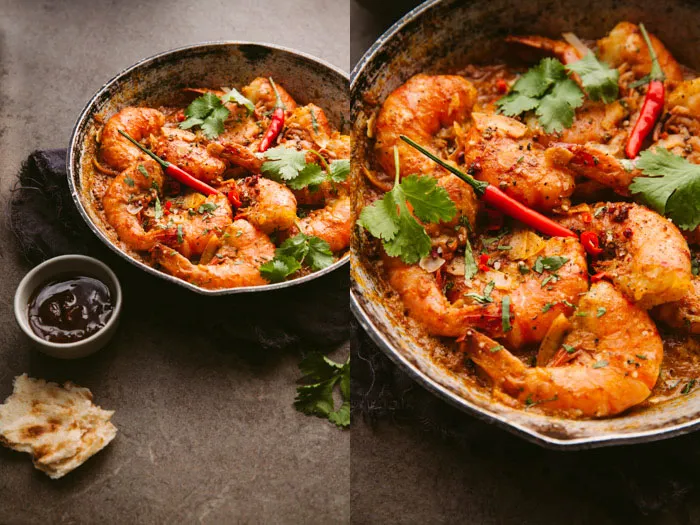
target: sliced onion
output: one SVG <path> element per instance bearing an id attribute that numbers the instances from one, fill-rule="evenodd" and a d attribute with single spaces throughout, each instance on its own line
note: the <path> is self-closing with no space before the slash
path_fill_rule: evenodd
<path id="1" fill-rule="evenodd" d="M 572 32 L 567 32 L 562 35 L 566 42 L 576 49 L 581 57 L 582 57 L 589 53 L 590 49 Z"/>
<path id="2" fill-rule="evenodd" d="M 135 215 L 137 214 L 143 209 L 143 205 L 130 203 L 127 207 L 127 210 L 130 214 Z"/>
<path id="3" fill-rule="evenodd" d="M 419 266 L 427 272 L 432 273 L 436 271 L 444 265 L 445 261 L 444 259 L 440 257 L 434 258 L 429 255 L 422 258 L 419 263 Z"/>
<path id="4" fill-rule="evenodd" d="M 454 257 L 445 267 L 447 273 L 458 276 L 463 276 L 465 273 L 465 262 L 464 257 Z"/>

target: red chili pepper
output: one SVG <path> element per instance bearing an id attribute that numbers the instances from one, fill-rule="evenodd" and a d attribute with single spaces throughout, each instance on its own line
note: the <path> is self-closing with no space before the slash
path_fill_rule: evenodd
<path id="1" fill-rule="evenodd" d="M 589 282 L 594 283 L 598 282 L 602 280 L 608 280 L 612 277 L 606 272 L 599 272 L 589 277 L 591 278 Z"/>
<path id="2" fill-rule="evenodd" d="M 506 81 L 501 78 L 496 81 L 496 88 L 499 94 L 505 94 L 508 90 L 508 85 Z"/>
<path id="3" fill-rule="evenodd" d="M 588 253 L 594 256 L 600 255 L 603 251 L 599 246 L 599 242 L 598 235 L 591 231 L 586 231 L 581 233 L 580 238 L 581 243 L 586 251 Z"/>
<path id="4" fill-rule="evenodd" d="M 406 136 L 400 135 L 401 139 L 437 163 L 469 184 L 475 191 L 477 195 L 482 197 L 484 201 L 505 214 L 527 225 L 544 234 L 554 237 L 576 237 L 575 233 L 541 214 L 529 208 L 487 182 L 477 180 L 445 162 Z"/>
<path id="5" fill-rule="evenodd" d="M 231 205 L 237 208 L 241 207 L 242 204 L 239 193 L 236 189 L 233 189 L 227 193 L 227 197 Z"/>
<path id="6" fill-rule="evenodd" d="M 644 141 L 652 131 L 656 122 L 663 111 L 665 95 L 665 89 L 664 84 L 665 76 L 660 66 L 655 50 L 654 50 L 649 37 L 643 24 L 639 24 L 640 30 L 648 48 L 652 63 L 646 95 L 638 117 L 630 134 L 626 145 L 625 152 L 628 158 L 635 158 L 641 149 Z"/>
<path id="7" fill-rule="evenodd" d="M 207 184 L 197 179 L 179 167 L 171 163 L 160 158 L 147 148 L 142 145 L 134 139 L 128 134 L 122 130 L 117 131 L 121 134 L 141 150 L 148 155 L 154 160 L 159 163 L 166 173 L 178 181 L 206 195 L 210 195 L 219 194 L 220 192 Z"/>
<path id="8" fill-rule="evenodd" d="M 490 268 L 487 264 L 489 260 L 489 255 L 487 254 L 481 254 L 479 260 L 478 268 L 482 271 L 487 272 L 491 269 Z"/>
<path id="9" fill-rule="evenodd" d="M 284 126 L 285 120 L 285 107 L 282 101 L 276 86 L 272 78 L 268 78 L 274 90 L 276 98 L 276 104 L 272 114 L 271 121 L 259 145 L 258 150 L 260 152 L 266 151 L 281 132 Z"/>

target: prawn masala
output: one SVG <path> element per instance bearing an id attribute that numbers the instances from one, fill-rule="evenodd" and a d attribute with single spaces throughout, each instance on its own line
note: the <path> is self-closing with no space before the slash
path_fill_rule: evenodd
<path id="1" fill-rule="evenodd" d="M 569 32 L 560 41 L 538 36 L 508 36 L 512 49 L 531 47 L 543 55 L 539 63 L 468 66 L 443 75 L 416 74 L 388 95 L 368 120 L 369 156 L 362 170 L 366 190 L 358 198 L 358 255 L 371 260 L 407 326 L 434 341 L 432 359 L 470 383 L 490 391 L 495 400 L 513 407 L 568 418 L 606 418 L 692 393 L 700 372 L 700 279 L 698 275 L 700 142 L 700 78 L 676 62 L 662 42 L 642 26 L 622 21 L 600 40 L 584 42 Z M 551 236 L 553 220 L 565 236 Z"/>
<path id="2" fill-rule="evenodd" d="M 101 123 L 82 165 L 83 194 L 93 219 L 116 246 L 135 258 L 176 277 L 203 288 L 216 289 L 256 286 L 297 278 L 328 267 L 348 253 L 352 220 L 348 189 L 350 138 L 332 127 L 322 109 L 314 104 L 298 105 L 291 95 L 271 78 L 257 78 L 239 90 L 188 88 L 173 98 L 173 104 L 157 107 L 124 107 Z"/>

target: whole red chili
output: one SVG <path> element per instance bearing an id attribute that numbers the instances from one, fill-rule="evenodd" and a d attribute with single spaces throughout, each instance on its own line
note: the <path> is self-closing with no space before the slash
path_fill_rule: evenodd
<path id="1" fill-rule="evenodd" d="M 197 179 L 193 176 L 177 166 L 160 158 L 147 148 L 142 145 L 134 139 L 128 134 L 122 130 L 117 131 L 126 138 L 147 155 L 160 164 L 165 172 L 176 180 L 206 195 L 212 195 L 220 193 L 220 192 L 207 184 Z"/>
<path id="2" fill-rule="evenodd" d="M 285 108 L 275 84 L 271 77 L 269 79 L 275 93 L 276 98 L 276 102 L 274 110 L 272 114 L 271 121 L 259 145 L 258 150 L 260 152 L 266 151 L 281 132 L 284 126 L 285 118 Z"/>
<path id="3" fill-rule="evenodd" d="M 591 231 L 586 231 L 581 233 L 580 237 L 580 241 L 587 253 L 594 256 L 600 255 L 604 250 L 600 248 L 599 243 L 598 235 Z"/>
<path id="4" fill-rule="evenodd" d="M 630 134 L 626 145 L 625 152 L 628 158 L 635 158 L 641 149 L 644 141 L 652 131 L 656 122 L 661 114 L 664 106 L 665 92 L 664 84 L 665 76 L 660 66 L 655 50 L 654 50 L 649 37 L 643 24 L 640 24 L 639 27 L 649 51 L 652 63 L 646 95 L 638 117 Z"/>
<path id="5" fill-rule="evenodd" d="M 484 202 L 511 217 L 518 220 L 544 234 L 554 237 L 576 237 L 575 233 L 552 220 L 524 205 L 489 183 L 477 180 L 439 158 L 406 136 L 400 135 L 401 140 L 407 143 L 447 170 L 454 174 L 470 185 L 478 196 L 482 197 Z"/>

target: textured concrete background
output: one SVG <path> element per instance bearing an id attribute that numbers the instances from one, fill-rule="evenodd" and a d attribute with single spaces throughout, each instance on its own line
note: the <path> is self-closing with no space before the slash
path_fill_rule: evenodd
<path id="1" fill-rule="evenodd" d="M 12 377 L 27 372 L 53 379 L 71 379 L 92 389 L 98 405 L 118 411 L 113 419 L 120 431 L 115 442 L 70 476 L 54 483 L 33 468 L 29 456 L 0 449 L 0 523 L 228 523 L 234 521 L 256 523 L 328 523 L 349 521 L 349 432 L 340 432 L 325 421 L 297 414 L 292 405 L 299 355 L 289 353 L 270 356 L 259 365 L 236 352 L 214 347 L 205 333 L 182 329 L 179 321 L 158 319 L 146 309 L 126 307 L 119 333 L 108 351 L 78 362 L 62 363 L 43 357 L 22 340 L 11 310 L 15 286 L 29 267 L 17 252 L 15 241 L 4 222 L 0 226 L 0 400 L 11 392 Z M 170 0 L 56 1 L 0 0 L 0 207 L 4 211 L 19 165 L 33 149 L 66 147 L 76 116 L 90 96 L 115 73 L 141 58 L 174 47 L 205 40 L 236 39 L 270 42 L 296 48 L 349 69 L 349 4 L 347 0 L 305 0 L 299 3 L 286 0 Z M 142 297 L 142 301 L 158 308 L 158 297 Z"/>

